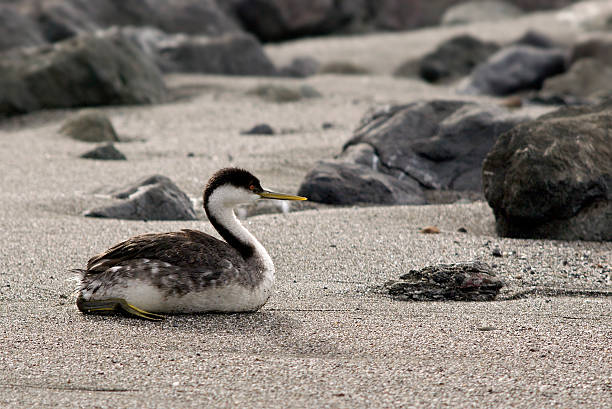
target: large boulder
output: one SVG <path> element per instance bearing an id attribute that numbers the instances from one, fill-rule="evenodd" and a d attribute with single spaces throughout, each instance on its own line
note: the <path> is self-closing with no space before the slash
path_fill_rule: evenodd
<path id="1" fill-rule="evenodd" d="M 166 70 L 174 72 L 192 72 L 213 74 L 232 75 L 272 76 L 277 74 L 277 70 L 262 48 L 260 44 L 253 36 L 246 34 L 229 34 L 218 37 L 190 36 L 177 35 L 169 38 L 165 41 L 158 43 L 157 48 L 158 54 L 162 60 Z"/>
<path id="2" fill-rule="evenodd" d="M 488 0 L 486 1 L 469 1 L 452 6 L 447 9 L 442 16 L 441 21 L 441 25 L 449 25 L 464 24 L 478 22 L 487 22 L 506 19 L 510 18 L 514 18 L 523 14 L 522 10 L 514 5 L 504 1 L 496 0 Z"/>
<path id="3" fill-rule="evenodd" d="M 498 107 L 462 101 L 435 100 L 390 107 L 370 113 L 366 116 L 352 138 L 346 143 L 341 154 L 336 159 L 322 162 L 307 175 L 300 188 L 300 193 L 316 201 L 325 198 L 325 202 L 347 204 L 351 203 L 414 204 L 425 202 L 425 190 L 481 191 L 481 163 L 500 133 L 510 129 L 527 118 L 510 114 Z M 352 193 L 357 190 L 364 189 L 372 194 L 366 198 Z"/>
<path id="4" fill-rule="evenodd" d="M 112 197 L 118 200 L 110 205 L 96 208 L 87 211 L 83 214 L 88 217 L 95 217 L 138 220 L 196 220 L 196 215 L 192 203 L 188 196 L 182 191 L 167 177 L 160 175 L 153 175 L 142 179 L 130 185 L 111 191 Z"/>
<path id="5" fill-rule="evenodd" d="M 39 24 L 46 37 L 49 41 L 59 41 L 84 32 L 92 32 L 102 28 L 113 26 L 153 26 L 170 33 L 185 33 L 194 34 L 217 35 L 240 31 L 237 24 L 219 8 L 215 0 L 108 0 L 100 1 L 78 0 L 46 0 L 31 8 L 30 14 Z"/>
<path id="6" fill-rule="evenodd" d="M 134 41 L 158 66 L 163 72 L 189 72 L 226 75 L 238 75 L 271 76 L 277 74 L 277 70 L 264 51 L 259 41 L 250 34 L 238 33 L 233 33 L 220 36 L 208 36 L 177 34 L 169 34 L 153 27 L 127 27 L 117 28 L 106 30 L 110 33 L 118 32 Z"/>
<path id="7" fill-rule="evenodd" d="M 483 185 L 485 195 L 495 214 L 497 231 L 501 236 L 527 238 L 544 238 L 568 240 L 612 240 L 612 100 L 593 107 L 563 108 L 532 121 L 520 125 L 501 135 L 483 164 Z"/>
<path id="8" fill-rule="evenodd" d="M 323 161 L 308 173 L 299 189 L 298 194 L 308 197 L 311 201 L 328 204 L 349 205 L 360 203 L 393 205 L 394 204 L 424 204 L 425 200 L 422 187 L 413 179 L 402 180 L 393 176 L 380 172 L 370 166 L 366 166 L 360 163 L 353 163 L 346 161 Z M 373 150 L 369 146 L 365 149 Z"/>
<path id="9" fill-rule="evenodd" d="M 304 36 L 325 34 L 336 31 L 350 20 L 350 16 L 338 3 L 332 0 L 312 0 L 306 2 L 302 0 L 246 0 L 236 3 L 236 13 L 245 28 L 263 41 L 277 41 Z"/>
<path id="10" fill-rule="evenodd" d="M 502 96 L 529 89 L 539 89 L 546 78 L 565 72 L 566 61 L 565 51 L 558 49 L 548 49 L 526 46 L 512 46 L 503 49 L 491 56 L 488 61 L 476 67 L 464 91 L 469 92 Z"/>
<path id="11" fill-rule="evenodd" d="M 41 45 L 46 43 L 40 31 L 34 22 L 25 16 L 17 12 L 10 7 L 0 6 L 0 52 L 14 48 L 20 47 Z"/>
<path id="12" fill-rule="evenodd" d="M 51 45 L 12 53 L 10 57 L 0 61 L 0 115 L 23 113 L 46 108 L 65 108 L 85 106 L 154 103 L 164 101 L 167 91 L 161 73 L 152 61 L 131 41 L 120 35 L 104 37 L 87 35 L 77 37 Z"/>
<path id="13" fill-rule="evenodd" d="M 428 82 L 436 82 L 456 79 L 470 74 L 475 66 L 485 61 L 500 48 L 497 44 L 490 42 L 483 42 L 472 36 L 466 34 L 454 37 L 442 43 L 433 51 L 422 58 L 419 69 L 419 75 Z"/>

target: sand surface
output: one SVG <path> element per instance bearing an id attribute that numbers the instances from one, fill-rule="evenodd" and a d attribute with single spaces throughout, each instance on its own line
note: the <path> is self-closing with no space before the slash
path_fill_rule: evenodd
<path id="1" fill-rule="evenodd" d="M 94 192 L 156 173 L 168 176 L 196 200 L 208 177 L 217 169 L 231 164 L 252 170 L 267 187 L 295 193 L 304 175 L 317 161 L 337 154 L 367 109 L 381 104 L 410 102 L 421 98 L 456 97 L 452 89 L 386 76 L 401 60 L 427 52 L 442 38 L 461 31 L 453 28 L 353 38 L 315 39 L 267 47 L 277 64 L 302 54 L 331 59 L 353 59 L 375 71 L 375 76 L 320 76 L 305 80 L 176 76 L 166 78 L 171 89 L 184 98 L 159 106 L 99 108 L 110 116 L 120 137 L 130 141 L 117 144 L 129 161 L 109 162 L 78 159 L 92 145 L 64 138 L 56 132 L 72 111 L 42 112 L 0 122 L 0 387 L 0 408 L 143 407 L 350 407 L 571 407 L 600 408 L 612 405 L 612 286 L 610 274 L 612 243 L 547 241 L 502 239 L 495 235 L 493 214 L 486 203 L 420 206 L 319 209 L 249 218 L 245 223 L 268 249 L 277 267 L 277 291 L 262 310 L 254 314 L 173 316 L 162 322 L 147 322 L 119 317 L 82 316 L 74 307 L 74 283 L 67 269 L 84 266 L 89 257 L 132 235 L 194 227 L 212 233 L 209 222 L 145 222 L 82 218 L 82 211 L 105 200 Z M 501 298 L 536 288 L 541 294 L 519 299 L 480 303 L 394 301 L 380 292 L 380 285 L 416 267 L 472 260 L 488 261 L 507 283 Z M 324 97 L 286 104 L 269 103 L 245 94 L 256 85 L 268 83 L 315 86 Z M 514 23 L 468 27 L 495 41 L 520 35 L 528 26 L 570 35 L 552 19 L 540 16 Z M 239 133 L 262 121 L 283 132 L 273 136 L 246 136 Z M 418 229 L 431 224 L 440 227 L 441 234 L 423 235 Z M 548 108 L 527 108 L 524 114 L 535 115 Z M 492 248 L 498 244 L 505 257 L 493 257 Z M 333 129 L 323 130 L 322 123 L 333 122 Z"/>

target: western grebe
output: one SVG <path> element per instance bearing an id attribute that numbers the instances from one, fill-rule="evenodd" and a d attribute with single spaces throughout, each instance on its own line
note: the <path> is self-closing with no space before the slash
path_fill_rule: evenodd
<path id="1" fill-rule="evenodd" d="M 246 170 L 235 168 L 224 168 L 215 173 L 208 182 L 203 195 L 203 206 L 211 223 L 225 242 L 199 231 L 186 229 L 179 232 L 139 235 L 122 242 L 88 260 L 87 269 L 72 270 L 80 274 L 80 285 L 76 302 L 79 310 L 86 313 L 122 312 L 138 317 L 154 320 L 164 318 L 159 313 L 238 312 L 256 311 L 265 304 L 272 292 L 275 270 L 272 260 L 264 247 L 237 219 L 233 209 L 239 204 L 248 203 L 260 198 L 288 200 L 307 200 L 303 197 L 271 192 L 262 188 L 259 180 Z"/>

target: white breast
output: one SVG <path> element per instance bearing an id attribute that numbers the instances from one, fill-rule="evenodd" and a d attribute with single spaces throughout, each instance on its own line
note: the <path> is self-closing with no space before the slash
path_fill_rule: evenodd
<path id="1" fill-rule="evenodd" d="M 202 291 L 193 292 L 180 296 L 171 296 L 165 297 L 159 289 L 149 283 L 139 280 L 131 281 L 125 289 L 124 297 L 127 302 L 149 312 L 172 313 L 187 313 L 210 312 L 216 311 L 221 312 L 241 312 L 256 311 L 265 304 L 272 293 L 274 285 L 274 275 L 267 275 L 257 287 L 251 288 L 235 283 L 214 287 L 210 287 Z"/>

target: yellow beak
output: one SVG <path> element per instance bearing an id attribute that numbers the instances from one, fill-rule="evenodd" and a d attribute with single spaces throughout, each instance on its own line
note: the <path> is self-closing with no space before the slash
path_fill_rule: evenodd
<path id="1" fill-rule="evenodd" d="M 259 195 L 263 198 L 271 199 L 286 200 L 296 200 L 303 201 L 308 199 L 305 197 L 298 196 L 281 193 L 278 193 L 264 190 L 264 191 L 256 193 Z"/>

